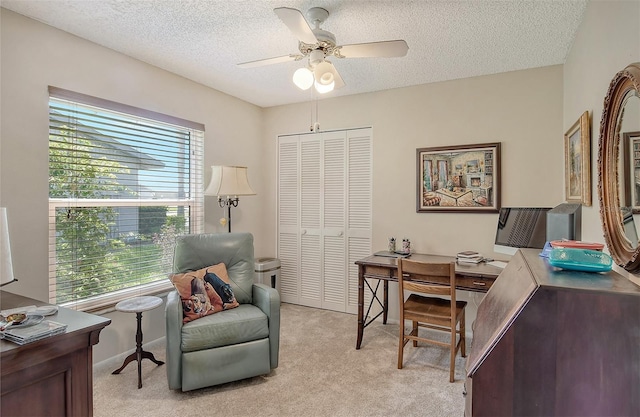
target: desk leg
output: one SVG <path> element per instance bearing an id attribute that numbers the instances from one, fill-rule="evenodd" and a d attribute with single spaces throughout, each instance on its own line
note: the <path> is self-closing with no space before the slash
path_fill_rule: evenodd
<path id="1" fill-rule="evenodd" d="M 364 283 L 364 268 L 362 265 L 358 265 L 358 300 L 357 317 L 358 321 L 357 330 L 357 336 L 356 349 L 360 349 L 363 336 L 364 322 Z"/>
<path id="2" fill-rule="evenodd" d="M 388 308 L 389 303 L 388 302 L 388 294 L 389 282 L 385 280 L 383 284 L 383 324 L 387 324 Z"/>

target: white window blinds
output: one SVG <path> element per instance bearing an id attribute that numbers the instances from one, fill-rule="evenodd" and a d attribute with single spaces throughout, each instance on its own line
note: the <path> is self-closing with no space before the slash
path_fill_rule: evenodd
<path id="1" fill-rule="evenodd" d="M 129 296 L 161 292 L 171 286 L 167 276 L 171 272 L 174 242 L 177 235 L 203 232 L 203 146 L 204 126 L 195 123 L 55 88 L 50 86 L 49 117 L 49 229 L 50 242 L 49 301 L 83 310 L 98 310 Z"/>

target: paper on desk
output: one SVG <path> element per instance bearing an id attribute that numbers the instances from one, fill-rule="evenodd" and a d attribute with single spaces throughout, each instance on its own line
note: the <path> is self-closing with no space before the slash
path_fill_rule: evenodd
<path id="1" fill-rule="evenodd" d="M 487 262 L 487 265 L 491 265 L 502 269 L 506 267 L 507 263 L 502 261 L 490 261 L 492 262 Z"/>

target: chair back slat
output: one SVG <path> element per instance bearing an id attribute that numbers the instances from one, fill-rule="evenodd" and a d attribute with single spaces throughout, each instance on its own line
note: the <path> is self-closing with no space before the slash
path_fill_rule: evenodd
<path id="1" fill-rule="evenodd" d="M 410 259 L 400 259 L 398 263 L 402 263 L 402 269 L 404 273 L 427 276 L 440 277 L 450 277 L 450 271 L 451 263 L 427 263 L 418 261 L 414 261 Z"/>
<path id="2" fill-rule="evenodd" d="M 417 292 L 426 294 L 443 295 L 450 295 L 452 290 L 450 285 L 431 285 L 415 282 L 408 280 L 406 276 L 403 285 L 403 289 L 409 291 Z"/>
<path id="3" fill-rule="evenodd" d="M 404 290 L 414 291 L 427 294 L 444 295 L 449 295 L 455 304 L 455 262 L 443 263 L 427 263 L 403 258 L 398 260 L 398 280 L 400 287 Z"/>

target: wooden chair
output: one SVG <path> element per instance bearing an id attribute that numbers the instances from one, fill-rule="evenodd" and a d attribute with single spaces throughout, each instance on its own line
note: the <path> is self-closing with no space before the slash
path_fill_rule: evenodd
<path id="1" fill-rule="evenodd" d="M 455 360 L 457 352 L 461 352 L 462 357 L 466 357 L 465 330 L 465 301 L 457 301 L 455 287 L 455 263 L 428 263 L 399 258 L 398 264 L 399 299 L 400 311 L 400 325 L 398 359 L 398 369 L 402 369 L 404 347 L 409 340 L 413 340 L 413 347 L 417 346 L 417 341 L 449 347 L 450 351 L 450 382 L 454 382 Z M 449 343 L 418 336 L 418 327 L 450 332 L 450 341 Z M 444 296 L 449 296 L 450 299 L 413 294 L 405 301 L 404 296 L 404 290 L 426 294 Z M 405 320 L 412 320 L 412 330 L 407 335 L 404 324 Z"/>

